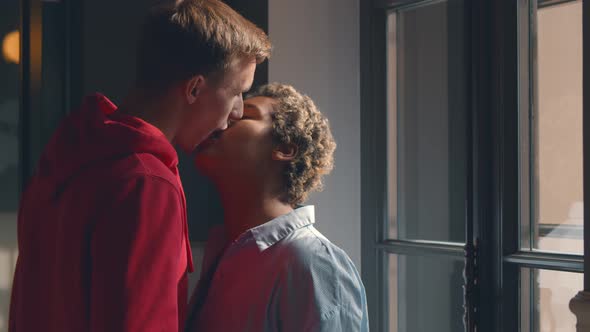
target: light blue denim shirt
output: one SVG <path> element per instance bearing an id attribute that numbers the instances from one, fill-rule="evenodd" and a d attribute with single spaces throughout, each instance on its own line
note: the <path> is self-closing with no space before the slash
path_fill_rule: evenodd
<path id="1" fill-rule="evenodd" d="M 247 231 L 232 243 L 228 245 L 223 227 L 213 231 L 207 243 L 200 281 L 193 297 L 187 331 L 203 332 L 212 331 L 250 331 L 254 332 L 267 331 L 297 332 L 312 331 L 341 331 L 346 332 L 369 331 L 365 290 L 358 272 L 347 254 L 331 242 L 314 228 L 314 206 L 305 206 Z M 206 297 L 202 293 L 206 276 L 216 264 L 217 268 L 212 276 Z M 205 300 L 198 311 L 195 303 L 200 295 Z"/>

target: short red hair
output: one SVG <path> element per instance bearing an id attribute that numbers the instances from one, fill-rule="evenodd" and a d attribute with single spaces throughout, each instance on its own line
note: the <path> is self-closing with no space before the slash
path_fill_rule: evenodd
<path id="1" fill-rule="evenodd" d="M 161 88 L 199 74 L 206 76 L 213 73 L 223 72 L 234 59 L 241 58 L 254 58 L 258 64 L 270 56 L 271 44 L 266 33 L 224 3 L 218 0 L 182 0 L 163 3 L 152 8 L 143 25 L 139 41 L 137 59 L 137 85 L 146 88 Z"/>

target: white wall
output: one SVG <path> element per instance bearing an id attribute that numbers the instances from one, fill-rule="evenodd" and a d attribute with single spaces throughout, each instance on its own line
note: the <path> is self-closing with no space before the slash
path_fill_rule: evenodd
<path id="1" fill-rule="evenodd" d="M 331 122 L 332 130 L 338 145 L 335 155 L 335 167 L 333 173 L 326 178 L 324 192 L 312 195 L 308 203 L 316 204 L 316 226 L 328 238 L 347 252 L 359 269 L 361 258 L 360 193 L 360 80 L 359 47 L 359 0 L 269 0 L 269 34 L 275 48 L 269 66 L 269 81 L 287 83 L 310 96 Z"/>

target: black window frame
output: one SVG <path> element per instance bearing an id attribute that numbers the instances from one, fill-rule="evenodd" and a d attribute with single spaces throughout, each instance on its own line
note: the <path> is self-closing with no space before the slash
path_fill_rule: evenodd
<path id="1" fill-rule="evenodd" d="M 520 291 L 520 268 L 533 268 L 583 273 L 590 263 L 588 256 L 537 251 L 525 251 L 520 248 L 519 137 L 519 77 L 524 74 L 519 61 L 519 20 L 518 1 L 473 0 L 466 3 L 471 28 L 468 43 L 472 64 L 470 72 L 471 106 L 468 133 L 471 143 L 468 153 L 468 205 L 467 222 L 473 229 L 466 227 L 467 241 L 478 239 L 478 282 L 477 297 L 479 331 L 519 331 Z M 361 2 L 360 12 L 361 34 L 361 158 L 362 274 L 366 286 L 372 330 L 387 331 L 387 270 L 385 266 L 387 253 L 427 255 L 431 253 L 463 256 L 463 248 L 433 243 L 418 243 L 414 241 L 386 240 L 387 205 L 387 165 L 382 156 L 386 156 L 387 125 L 386 116 L 386 28 L 387 11 L 394 8 L 435 3 L 440 0 L 374 0 Z M 590 205 L 590 103 L 584 97 L 583 139 L 584 145 L 584 206 Z M 584 63 L 590 63 L 589 32 L 590 5 L 584 0 Z M 589 252 L 590 229 L 589 225 L 590 213 L 584 215 L 584 252 Z M 538 8 L 556 5 L 572 0 L 539 0 Z M 584 82 L 590 82 L 590 66 L 584 66 Z M 584 274 L 584 289 L 590 289 L 590 275 Z M 584 96 L 590 96 L 590 84 L 584 84 Z"/>

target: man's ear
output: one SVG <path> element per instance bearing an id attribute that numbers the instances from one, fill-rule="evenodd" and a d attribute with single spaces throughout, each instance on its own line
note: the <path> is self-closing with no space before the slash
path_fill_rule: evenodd
<path id="1" fill-rule="evenodd" d="M 286 144 L 280 144 L 273 149 L 272 155 L 272 159 L 278 161 L 290 161 L 294 159 L 297 155 L 298 151 L 298 147 L 294 144 L 290 143 Z"/>
<path id="2" fill-rule="evenodd" d="M 201 75 L 197 75 L 190 78 L 187 82 L 185 86 L 185 97 L 188 103 L 191 104 L 195 103 L 199 95 L 205 84 L 205 77 Z"/>

